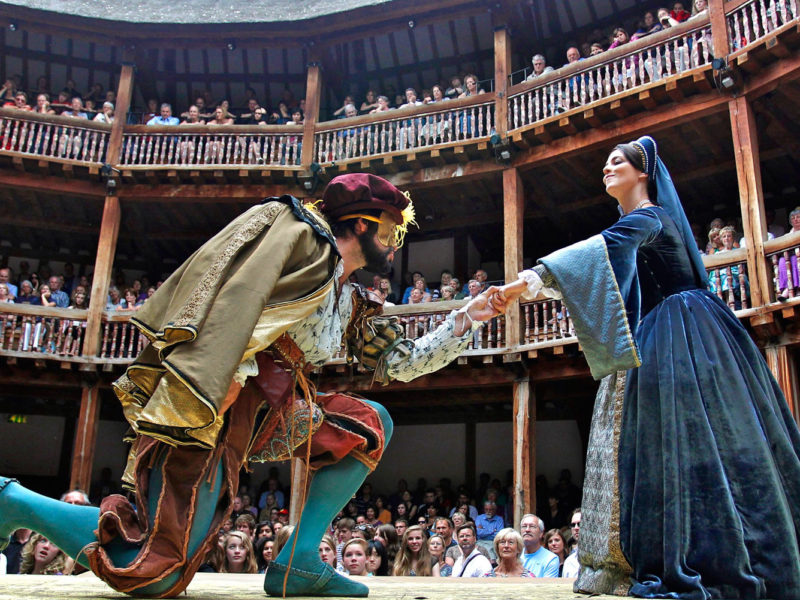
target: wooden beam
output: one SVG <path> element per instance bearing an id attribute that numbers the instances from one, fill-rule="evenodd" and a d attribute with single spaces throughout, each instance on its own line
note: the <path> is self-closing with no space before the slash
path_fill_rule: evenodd
<path id="1" fill-rule="evenodd" d="M 116 117 L 112 126 L 106 160 L 110 165 L 118 165 L 121 154 L 123 138 L 123 130 L 126 123 L 130 106 L 132 95 L 134 79 L 134 64 L 127 63 L 122 65 L 121 73 L 117 91 L 115 111 Z"/>
<path id="2" fill-rule="evenodd" d="M 383 392 L 458 388 L 493 387 L 500 385 L 509 385 L 519 377 L 519 371 L 510 364 L 495 368 L 468 369 L 450 368 L 441 370 L 433 374 L 421 376 L 409 382 L 392 381 L 386 386 L 374 386 L 372 373 L 349 378 L 338 376 L 331 377 L 321 376 L 317 386 L 318 390 L 322 392 L 347 391 L 379 391 Z"/>
<path id="3" fill-rule="evenodd" d="M 787 346 L 784 345 L 780 346 L 766 346 L 765 351 L 767 363 L 772 373 L 782 390 L 790 410 L 796 422 L 800 423 L 800 407 L 798 403 L 797 376 L 795 361 Z"/>
<path id="4" fill-rule="evenodd" d="M 310 165 L 314 162 L 314 131 L 318 120 L 321 101 L 322 87 L 322 75 L 319 61 L 311 61 L 308 66 L 306 89 L 306 111 L 304 117 L 304 129 L 303 138 L 305 141 L 301 153 L 301 163 L 304 169 L 310 169 Z"/>
<path id="5" fill-rule="evenodd" d="M 508 130 L 508 103 L 507 92 L 509 84 L 509 75 L 511 71 L 511 39 L 507 27 L 503 26 L 495 29 L 494 34 L 495 96 L 495 129 L 500 138 L 505 138 Z"/>
<path id="6" fill-rule="evenodd" d="M 771 275 L 765 258 L 763 245 L 767 237 L 767 231 L 762 184 L 756 120 L 750 102 L 745 95 L 730 100 L 729 106 L 731 126 L 739 192 L 743 231 L 747 244 L 748 266 L 752 305 L 759 306 L 770 302 L 771 292 Z"/>
<path id="7" fill-rule="evenodd" d="M 530 380 L 524 377 L 513 384 L 513 485 L 514 495 L 513 502 L 514 510 L 512 526 L 518 526 L 523 515 L 529 513 L 536 513 L 536 487 L 535 480 L 536 476 L 535 463 L 536 454 L 535 449 L 536 439 L 535 434 L 536 412 L 535 396 L 532 392 Z"/>
<path id="8" fill-rule="evenodd" d="M 68 180 L 62 177 L 49 176 L 38 174 L 22 173 L 15 171 L 0 169 L 0 187 L 14 188 L 16 190 L 26 190 L 44 193 L 68 195 L 72 197 L 83 197 L 100 198 L 105 196 L 105 186 L 94 182 L 77 179 Z"/>
<path id="9" fill-rule="evenodd" d="M 121 211 L 119 198 L 115 196 L 107 196 L 104 206 L 94 270 L 87 323 L 83 348 L 83 355 L 89 357 L 97 356 L 101 344 L 102 316 L 107 301 L 108 289 L 111 282 L 112 273 L 121 219 Z"/>
<path id="10" fill-rule="evenodd" d="M 517 168 L 510 168 L 503 171 L 504 215 L 504 252 L 505 282 L 515 281 L 518 273 L 523 269 L 523 235 L 524 213 L 524 187 Z M 506 313 L 506 335 L 507 345 L 512 346 L 519 345 L 521 338 L 521 313 L 516 304 Z"/>
<path id="11" fill-rule="evenodd" d="M 712 51 L 714 56 L 720 58 L 727 57 L 730 52 L 727 22 L 725 11 L 725 0 L 708 0 L 708 10 L 710 18 L 712 41 Z"/>
<path id="12" fill-rule="evenodd" d="M 155 202 L 166 201 L 172 203 L 186 202 L 219 204 L 224 203 L 252 203 L 267 197 L 286 195 L 305 196 L 303 188 L 297 185 L 281 184 L 263 184 L 259 185 L 249 184 L 192 184 L 172 185 L 166 184 L 153 186 L 145 184 L 124 185 L 118 192 L 119 197 L 127 202 Z"/>
<path id="13" fill-rule="evenodd" d="M 72 456 L 70 479 L 70 489 L 81 489 L 88 493 L 91 482 L 92 467 L 99 424 L 99 419 L 101 403 L 101 399 L 97 383 L 83 387 L 79 414 L 75 431 L 75 437 Z"/>

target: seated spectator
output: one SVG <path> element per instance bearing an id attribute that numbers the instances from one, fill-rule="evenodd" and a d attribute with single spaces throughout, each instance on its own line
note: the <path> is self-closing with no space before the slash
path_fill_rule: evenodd
<path id="1" fill-rule="evenodd" d="M 692 12 L 691 19 L 699 15 L 704 14 L 707 10 L 708 5 L 707 4 L 707 0 L 694 0 L 692 7 Z"/>
<path id="2" fill-rule="evenodd" d="M 168 103 L 162 103 L 160 109 L 160 115 L 154 117 L 147 121 L 147 126 L 170 126 L 179 125 L 179 118 L 172 116 L 172 106 Z"/>
<path id="3" fill-rule="evenodd" d="M 255 518 L 251 512 L 248 511 L 238 515 L 234 522 L 234 529 L 246 534 L 250 538 L 251 542 L 255 537 L 256 522 Z"/>
<path id="4" fill-rule="evenodd" d="M 367 575 L 374 576 L 387 576 L 390 574 L 388 556 L 387 550 L 383 543 L 375 539 L 367 540 L 366 565 Z"/>
<path id="5" fill-rule="evenodd" d="M 789 283 L 789 275 L 787 269 L 786 258 L 782 255 L 779 260 L 778 271 L 779 300 L 794 296 L 793 290 L 800 287 L 800 269 L 798 269 L 798 263 L 796 253 L 790 253 L 791 277 L 791 286 Z M 791 228 L 786 235 L 800 232 L 800 205 L 790 212 L 789 217 Z"/>
<path id="6" fill-rule="evenodd" d="M 0 303 L 15 303 L 15 297 L 10 293 L 9 288 L 7 283 L 0 283 Z"/>
<path id="7" fill-rule="evenodd" d="M 266 537 L 262 537 L 257 539 L 255 546 L 255 555 L 259 574 L 264 574 L 274 557 L 273 552 L 275 542 L 270 538 Z"/>
<path id="8" fill-rule="evenodd" d="M 236 120 L 237 116 L 230 112 L 230 104 L 227 99 L 223 99 L 219 104 L 219 105 L 223 110 L 224 115 L 227 119 L 231 119 L 231 123 L 228 124 L 233 124 Z"/>
<path id="9" fill-rule="evenodd" d="M 98 83 L 94 83 L 91 89 L 83 98 L 87 101 L 92 100 L 95 104 L 99 104 L 105 101 L 105 93 L 102 84 Z"/>
<path id="10" fill-rule="evenodd" d="M 449 100 L 450 98 L 446 96 L 445 92 L 442 86 L 438 84 L 434 84 L 431 89 L 431 103 L 441 102 L 442 101 Z"/>
<path id="11" fill-rule="evenodd" d="M 544 537 L 544 547 L 557 556 L 559 560 L 558 577 L 562 576 L 564 562 L 568 554 L 566 541 L 560 529 L 554 528 L 547 531 Z"/>
<path id="12" fill-rule="evenodd" d="M 437 577 L 448 577 L 452 572 L 452 565 L 447 563 L 445 543 L 441 535 L 435 534 L 428 539 L 428 550 L 432 560 L 434 563 L 432 569 L 432 576 Z"/>
<path id="13" fill-rule="evenodd" d="M 353 531 L 355 527 L 355 520 L 346 517 L 341 519 L 336 523 L 335 536 L 337 543 L 336 549 L 337 567 L 338 570 L 343 572 L 344 568 L 341 561 L 343 547 L 353 536 Z"/>
<path id="14" fill-rule="evenodd" d="M 627 43 L 631 40 L 630 39 L 626 30 L 622 27 L 618 27 L 614 29 L 612 36 L 612 42 L 608 49 L 610 50 L 620 46 Z"/>
<path id="15" fill-rule="evenodd" d="M 116 310 L 133 311 L 138 310 L 140 304 L 137 300 L 135 290 L 131 288 L 127 288 L 124 293 L 124 299 L 120 303 Z"/>
<path id="16" fill-rule="evenodd" d="M 723 246 L 720 240 L 720 228 L 713 227 L 709 230 L 708 237 L 708 244 L 706 247 L 706 254 L 714 254 L 720 251 Z"/>
<path id="17" fill-rule="evenodd" d="M 376 98 L 375 92 L 371 89 L 366 92 L 365 100 L 362 104 L 359 110 L 359 114 L 368 114 L 375 111 L 378 108 L 379 104 Z"/>
<path id="18" fill-rule="evenodd" d="M 532 514 L 525 514 L 520 521 L 521 540 L 523 544 L 522 563 L 527 570 L 537 577 L 558 577 L 559 558 L 543 545 L 544 524 L 540 518 Z"/>
<path id="19" fill-rule="evenodd" d="M 432 576 L 432 565 L 426 538 L 428 533 L 423 526 L 415 525 L 407 528 L 402 538 L 399 550 L 394 562 L 393 571 L 393 576 Z"/>
<path id="20" fill-rule="evenodd" d="M 269 119 L 269 124 L 278 124 L 280 125 L 285 124 L 291 121 L 291 116 L 290 109 L 284 100 L 279 100 L 277 110 L 272 113 Z"/>
<path id="21" fill-rule="evenodd" d="M 76 89 L 74 81 L 71 79 L 67 79 L 65 86 L 62 91 L 66 92 L 70 98 L 78 97 L 83 98 L 83 94 Z"/>
<path id="22" fill-rule="evenodd" d="M 451 286 L 448 285 L 441 288 L 440 292 L 441 296 L 439 301 L 446 301 L 455 300 L 455 296 L 456 292 Z"/>
<path id="23" fill-rule="evenodd" d="M 73 293 L 71 298 L 71 302 L 69 308 L 76 309 L 88 309 L 88 297 L 85 291 L 81 289 L 76 289 Z"/>
<path id="24" fill-rule="evenodd" d="M 149 124 L 149 121 L 159 116 L 158 102 L 155 98 L 150 98 L 147 102 L 147 107 L 146 111 L 142 114 L 142 124 Z"/>
<path id="25" fill-rule="evenodd" d="M 7 78 L 2 88 L 0 88 L 0 101 L 14 103 L 17 90 L 17 86 L 16 81 L 12 78 Z"/>
<path id="26" fill-rule="evenodd" d="M 105 309 L 108 311 L 119 310 L 123 302 L 119 288 L 115 286 L 110 286 L 108 292 L 108 298 Z"/>
<path id="27" fill-rule="evenodd" d="M 674 27 L 678 25 L 680 21 L 678 21 L 672 17 L 670 11 L 664 8 L 660 8 L 657 12 L 657 17 L 662 29 Z"/>
<path id="28" fill-rule="evenodd" d="M 477 538 L 477 544 L 488 550 L 492 559 L 496 559 L 496 555 L 492 555 L 494 549 L 492 543 L 497 532 L 504 528 L 505 525 L 503 517 L 497 514 L 497 506 L 495 502 L 488 501 L 484 503 L 484 513 L 478 516 L 475 520 L 475 526 Z"/>
<path id="29" fill-rule="evenodd" d="M 71 572 L 70 567 L 72 563 L 67 555 L 40 533 L 34 533 L 22 549 L 19 574 L 46 575 L 65 575 Z"/>
<path id="30" fill-rule="evenodd" d="M 80 97 L 77 96 L 72 98 L 71 103 L 71 109 L 65 111 L 61 113 L 63 116 L 67 116 L 75 118 L 84 119 L 88 119 L 88 114 L 84 111 L 83 102 Z"/>
<path id="31" fill-rule="evenodd" d="M 50 96 L 45 93 L 41 93 L 37 95 L 36 107 L 32 111 L 39 114 L 55 114 L 56 111 L 51 108 L 50 103 Z"/>
<path id="32" fill-rule="evenodd" d="M 520 555 L 523 549 L 523 540 L 521 535 L 517 531 L 512 528 L 504 528 L 497 533 L 494 540 L 494 549 L 498 559 L 498 565 L 489 572 L 483 575 L 485 577 L 536 577 L 533 573 L 523 566 Z"/>
<path id="33" fill-rule="evenodd" d="M 387 111 L 391 110 L 389 104 L 389 100 L 387 96 L 382 95 L 377 97 L 376 108 L 370 111 L 370 114 L 378 113 Z"/>
<path id="34" fill-rule="evenodd" d="M 186 118 L 179 124 L 184 125 L 201 125 L 206 123 L 200 116 L 200 108 L 196 105 L 191 105 L 185 114 Z"/>
<path id="35" fill-rule="evenodd" d="M 49 277 L 49 293 L 50 299 L 54 301 L 59 308 L 67 308 L 69 305 L 69 297 L 62 289 L 62 281 L 60 277 L 54 276 Z"/>
<path id="36" fill-rule="evenodd" d="M 410 292 L 407 304 L 411 305 L 412 304 L 419 304 L 424 302 L 424 295 L 422 291 L 416 288 Z"/>
<path id="37" fill-rule="evenodd" d="M 605 51 L 602 44 L 600 42 L 596 42 L 591 45 L 590 50 L 590 56 L 595 56 L 595 55 L 603 53 Z"/>
<path id="38" fill-rule="evenodd" d="M 454 75 L 450 81 L 450 85 L 445 92 L 445 96 L 449 98 L 458 98 L 463 94 L 465 90 L 461 79 L 459 75 Z"/>
<path id="39" fill-rule="evenodd" d="M 207 122 L 208 125 L 232 125 L 234 122 L 234 118 L 226 116 L 225 110 L 223 106 L 218 106 L 214 112 L 214 118 Z"/>
<path id="40" fill-rule="evenodd" d="M 643 16 L 642 20 L 632 39 L 638 39 L 662 30 L 662 26 L 658 21 L 653 11 L 647 11 Z"/>
<path id="41" fill-rule="evenodd" d="M 541 54 L 537 54 L 532 57 L 532 63 L 533 71 L 526 79 L 526 81 L 531 81 L 553 71 L 552 67 L 546 65 L 546 58 Z"/>
<path id="42" fill-rule="evenodd" d="M 363 539 L 355 538 L 348 541 L 344 546 L 342 552 L 344 566 L 348 575 L 353 576 L 367 576 L 367 542 Z"/>
<path id="43" fill-rule="evenodd" d="M 473 279 L 468 282 L 467 286 L 468 290 L 468 298 L 473 299 L 477 297 L 481 293 L 482 289 L 481 284 L 478 280 Z"/>
<path id="44" fill-rule="evenodd" d="M 687 20 L 691 15 L 688 11 L 685 10 L 682 2 L 675 2 L 672 9 L 669 13 L 671 18 L 680 23 Z"/>
<path id="45" fill-rule="evenodd" d="M 95 115 L 93 121 L 103 123 L 112 124 L 114 120 L 114 104 L 110 102 L 104 102 L 102 106 L 102 111 Z"/>
<path id="46" fill-rule="evenodd" d="M 405 96 L 406 102 L 398 107 L 403 108 L 409 107 L 418 106 L 422 104 L 422 102 L 418 100 L 416 90 L 410 87 L 405 90 Z"/>
<path id="47" fill-rule="evenodd" d="M 46 284 L 42 284 L 39 289 L 40 305 L 47 307 L 57 307 L 56 301 L 51 299 L 51 292 L 49 286 Z"/>
<path id="48" fill-rule="evenodd" d="M 255 98 L 249 98 L 247 102 L 247 109 L 245 113 L 239 115 L 239 123 L 249 125 L 256 124 L 255 115 L 256 111 L 260 109 L 258 102 Z"/>
<path id="49" fill-rule="evenodd" d="M 304 116 L 302 111 L 299 107 L 295 107 L 297 108 L 292 109 L 291 113 L 292 117 L 289 123 L 291 125 L 302 125 L 304 122 Z"/>
<path id="50" fill-rule="evenodd" d="M 572 540 L 574 540 L 575 544 L 568 557 L 565 559 L 562 571 L 562 577 L 567 578 L 577 577 L 579 571 L 578 548 L 580 532 L 581 514 L 581 508 L 575 508 L 572 514 L 571 521 L 571 526 Z"/>
<path id="51" fill-rule="evenodd" d="M 355 101 L 352 95 L 346 95 L 343 102 L 342 106 L 333 112 L 333 116 L 337 118 L 345 118 L 347 115 L 347 106 L 352 105 L 355 109 Z M 357 109 L 356 112 L 357 115 Z"/>
<path id="52" fill-rule="evenodd" d="M 477 549 L 477 542 L 475 525 L 471 523 L 467 523 L 457 528 L 456 535 L 461 554 L 456 560 L 452 569 L 451 577 L 481 577 L 492 570 L 491 562 Z"/>
<path id="53" fill-rule="evenodd" d="M 465 88 L 463 92 L 458 96 L 460 98 L 473 96 L 486 93 L 483 89 L 478 87 L 478 79 L 476 75 L 472 74 L 467 74 L 464 78 L 464 82 Z"/>
<path id="54" fill-rule="evenodd" d="M 20 283 L 19 290 L 19 294 L 14 298 L 14 302 L 20 304 L 41 305 L 41 300 L 38 294 L 34 291 L 33 286 L 30 280 L 24 280 Z"/>
<path id="55" fill-rule="evenodd" d="M 6 102 L 3 106 L 9 108 L 14 108 L 20 110 L 32 111 L 31 107 L 27 104 L 27 94 L 23 91 L 18 91 L 15 95 L 12 101 Z"/>
<path id="56" fill-rule="evenodd" d="M 67 93 L 62 91 L 58 95 L 56 100 L 53 104 L 53 108 L 55 108 L 58 114 L 62 114 L 64 110 L 68 110 L 70 107 L 70 99 Z"/>
<path id="57" fill-rule="evenodd" d="M 415 287 L 415 283 L 419 278 L 423 278 L 423 273 L 416 271 L 411 274 L 412 279 L 412 283 L 405 289 L 402 300 L 402 304 L 407 304 L 411 291 Z M 426 289 L 425 291 L 430 291 Z"/>
<path id="58" fill-rule="evenodd" d="M 225 538 L 223 544 L 224 557 L 219 572 L 222 573 L 257 573 L 258 569 L 252 544 L 249 536 L 242 532 L 238 531 L 230 531 Z"/>
<path id="59" fill-rule="evenodd" d="M 432 296 L 427 287 L 425 277 L 421 277 L 415 281 L 414 287 L 419 290 L 422 294 L 422 302 L 429 302 L 432 300 Z"/>
<path id="60" fill-rule="evenodd" d="M 567 63 L 561 66 L 562 68 L 579 61 L 580 60 L 585 60 L 581 56 L 578 48 L 573 46 L 569 48 L 566 52 Z"/>

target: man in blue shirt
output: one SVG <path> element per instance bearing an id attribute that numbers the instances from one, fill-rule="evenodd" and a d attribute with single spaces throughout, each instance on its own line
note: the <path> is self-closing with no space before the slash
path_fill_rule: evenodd
<path id="1" fill-rule="evenodd" d="M 161 114 L 159 116 L 151 118 L 147 123 L 147 125 L 179 125 L 179 118 L 172 116 L 172 110 L 171 105 L 167 103 L 162 103 L 160 110 Z"/>
<path id="2" fill-rule="evenodd" d="M 56 302 L 56 307 L 63 308 L 68 308 L 70 303 L 69 297 L 65 292 L 61 290 L 61 279 L 57 276 L 53 276 L 49 278 L 50 296 L 50 301 Z"/>
<path id="3" fill-rule="evenodd" d="M 559 577 L 559 557 L 541 545 L 544 532 L 544 524 L 535 514 L 526 514 L 521 518 L 520 528 L 523 539 L 524 547 L 522 558 L 523 566 L 537 577 Z"/>
<path id="4" fill-rule="evenodd" d="M 493 541 L 497 532 L 505 527 L 504 520 L 502 516 L 496 514 L 497 507 L 495 503 L 487 501 L 484 505 L 484 514 L 478 516 L 475 520 L 478 542 L 479 545 L 489 551 L 492 561 L 497 559 L 494 549 Z"/>

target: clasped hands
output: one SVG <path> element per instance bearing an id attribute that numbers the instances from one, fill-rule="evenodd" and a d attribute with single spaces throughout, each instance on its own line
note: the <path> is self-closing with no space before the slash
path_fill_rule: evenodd
<path id="1" fill-rule="evenodd" d="M 514 282 L 500 286 L 491 286 L 482 292 L 467 304 L 467 312 L 470 318 L 476 321 L 486 321 L 501 314 L 504 314 L 513 303 L 528 289 L 528 285 L 525 280 L 520 278 Z"/>

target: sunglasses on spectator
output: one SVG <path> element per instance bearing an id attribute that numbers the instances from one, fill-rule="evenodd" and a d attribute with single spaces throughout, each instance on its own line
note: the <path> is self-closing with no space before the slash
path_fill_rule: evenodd
<path id="1" fill-rule="evenodd" d="M 580 527 L 580 523 L 578 522 L 573 522 L 572 524 L 571 522 L 571 527 L 575 528 L 576 527 Z"/>

